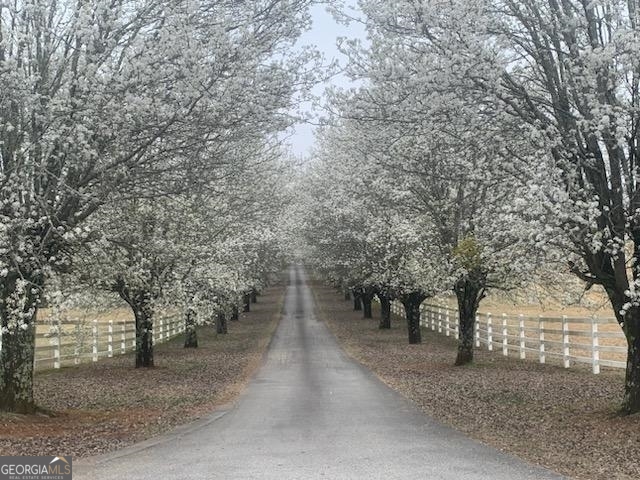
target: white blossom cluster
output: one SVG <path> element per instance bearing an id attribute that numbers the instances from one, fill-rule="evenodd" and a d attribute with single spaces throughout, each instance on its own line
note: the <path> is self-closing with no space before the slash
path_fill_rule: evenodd
<path id="1" fill-rule="evenodd" d="M 198 274 L 197 284 L 238 294 L 245 288 L 260 288 L 279 259 L 270 258 L 262 250 L 281 252 L 280 245 L 262 245 L 269 235 L 256 238 L 255 232 L 277 232 L 277 218 L 283 207 L 284 197 L 272 193 L 286 183 L 286 169 L 282 160 L 281 133 L 295 121 L 289 113 L 304 96 L 317 76 L 317 53 L 292 49 L 300 33 L 308 27 L 310 0 L 260 0 L 249 2 L 195 0 L 184 2 L 169 0 L 96 0 L 82 1 L 19 0 L 0 3 L 0 320 L 2 328 L 0 378 L 21 377 L 20 387 L 0 384 L 0 389 L 21 390 L 20 398 L 29 403 L 36 310 L 53 275 L 69 276 L 93 287 L 114 291 L 127 299 L 137 315 L 149 316 L 158 303 L 174 301 L 186 278 Z M 1 409 L 26 408 L 7 403 Z M 15 369 L 15 374 L 3 375 L 4 369 Z M 147 320 L 141 332 L 152 328 Z M 228 253 L 241 266 L 224 257 Z"/>
<path id="2" fill-rule="evenodd" d="M 363 0 L 359 3 L 368 35 L 367 44 L 354 40 L 341 43 L 350 60 L 347 70 L 359 88 L 331 92 L 331 117 L 316 155 L 319 174 L 310 180 L 329 195 L 318 205 L 309 204 L 306 235 L 317 254 L 318 266 L 340 284 L 382 283 L 429 291 L 455 290 L 460 302 L 475 282 L 476 307 L 488 288 L 510 288 L 528 279 L 541 265 L 556 261 L 590 286 L 601 284 L 629 340 L 630 375 L 640 379 L 640 297 L 638 290 L 640 243 L 639 194 L 640 58 L 640 8 L 636 2 L 605 0 L 590 2 L 573 1 L 431 0 Z M 411 253 L 405 253 L 398 242 L 388 241 L 385 226 L 393 226 L 391 235 L 406 239 L 403 224 L 415 229 L 421 249 L 410 243 Z M 418 262 L 422 274 L 394 269 L 420 251 L 430 260 Z M 640 409 L 640 390 L 636 389 L 634 400 Z M 377 265 L 386 258 L 395 258 L 393 264 Z"/>

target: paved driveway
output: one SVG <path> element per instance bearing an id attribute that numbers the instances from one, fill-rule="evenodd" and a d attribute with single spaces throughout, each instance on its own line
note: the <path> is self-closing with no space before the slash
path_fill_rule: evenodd
<path id="1" fill-rule="evenodd" d="M 470 440 L 431 419 L 344 354 L 324 325 L 314 314 L 314 304 L 303 267 L 291 267 L 289 285 L 282 319 L 269 350 L 266 362 L 234 407 L 176 432 L 115 453 L 78 462 L 74 467 L 75 480 L 128 479 L 170 480 L 203 479 L 486 479 L 497 480 L 556 479 L 561 477 Z"/>

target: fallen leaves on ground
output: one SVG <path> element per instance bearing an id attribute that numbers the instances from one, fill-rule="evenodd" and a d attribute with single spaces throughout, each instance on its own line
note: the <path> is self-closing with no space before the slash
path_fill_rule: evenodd
<path id="1" fill-rule="evenodd" d="M 340 295 L 335 290 L 316 285 L 314 289 L 319 306 L 331 330 L 350 355 L 373 371 L 386 383 L 413 401 L 426 413 L 474 438 L 533 463 L 541 465 L 577 479 L 623 479 L 640 477 L 637 453 L 640 449 L 640 415 L 623 417 L 616 414 L 622 402 L 624 373 L 618 370 L 605 370 L 599 375 L 593 375 L 588 368 L 574 367 L 568 370 L 556 365 L 541 365 L 534 360 L 504 358 L 500 352 L 476 349 L 474 364 L 462 367 L 453 366 L 457 345 L 454 339 L 429 331 L 423 331 L 423 344 L 409 346 L 405 322 L 394 319 L 392 330 L 379 330 L 377 314 L 374 319 L 362 319 L 362 312 L 352 312 L 352 302 L 340 301 Z"/>
<path id="2" fill-rule="evenodd" d="M 35 415 L 0 414 L 0 452 L 4 455 L 69 455 L 77 457 L 99 454 L 129 445 L 201 417 L 235 398 L 258 366 L 278 321 L 284 287 L 275 287 L 265 291 L 248 313 L 242 314 L 239 321 L 229 322 L 229 334 L 216 335 L 214 326 L 203 326 L 198 329 L 199 349 L 184 349 L 182 336 L 155 347 L 155 368 L 135 370 L 133 354 L 118 356 L 95 363 L 37 373 L 34 382 L 35 400 L 43 412 Z"/>

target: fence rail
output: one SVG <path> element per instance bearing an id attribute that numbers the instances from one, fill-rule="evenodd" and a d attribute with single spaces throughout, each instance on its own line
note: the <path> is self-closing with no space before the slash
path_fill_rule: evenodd
<path id="1" fill-rule="evenodd" d="M 615 319 L 592 316 L 588 318 L 563 316 L 556 317 L 498 314 L 486 313 L 477 313 L 475 325 L 475 346 L 479 348 L 483 346 L 491 351 L 500 350 L 504 356 L 515 355 L 521 359 L 536 357 L 540 363 L 546 363 L 548 359 L 560 362 L 566 369 L 577 363 L 589 364 L 594 374 L 600 373 L 600 366 L 626 369 L 626 339 Z M 458 339 L 459 333 L 458 310 L 447 306 L 431 304 L 422 304 L 420 309 L 421 313 L 421 326 Z M 404 308 L 400 302 L 394 301 L 392 305 L 392 313 L 399 316 L 404 316 Z"/>
<path id="2" fill-rule="evenodd" d="M 88 321 L 64 321 L 50 326 L 46 332 L 46 325 L 38 324 L 36 332 L 35 361 L 35 368 L 39 369 L 58 368 L 90 361 L 95 362 L 103 358 L 135 351 L 135 322 L 131 319 L 100 321 L 96 320 Z M 153 343 L 157 344 L 165 342 L 184 332 L 184 323 L 177 315 L 157 317 L 154 321 Z M 2 346 L 0 338 L 0 351 Z"/>

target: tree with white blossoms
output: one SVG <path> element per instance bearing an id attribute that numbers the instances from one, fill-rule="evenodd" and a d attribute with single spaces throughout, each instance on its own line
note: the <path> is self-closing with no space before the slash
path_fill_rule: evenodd
<path id="1" fill-rule="evenodd" d="M 276 275 L 283 270 L 287 262 L 286 245 L 282 243 L 277 223 L 280 217 L 275 215 L 271 225 L 267 222 L 247 225 L 241 236 L 231 240 L 227 248 L 230 253 L 224 257 L 229 265 L 233 265 L 233 269 L 235 276 L 235 291 L 239 293 L 245 293 L 253 291 L 258 291 L 267 286 Z"/>
<path id="2" fill-rule="evenodd" d="M 522 134 L 541 147 L 537 162 L 549 162 L 549 174 L 560 187 L 549 190 L 545 206 L 549 214 L 540 229 L 539 240 L 564 244 L 571 270 L 589 286 L 596 284 L 603 287 L 627 340 L 628 351 L 623 411 L 630 414 L 640 411 L 640 283 L 640 195 L 638 189 L 638 167 L 640 111 L 640 73 L 637 66 L 640 61 L 640 5 L 639 1 L 603 0 L 545 0 L 401 1 L 389 8 L 388 2 L 366 0 L 368 11 L 392 25 L 397 33 L 415 46 L 414 51 L 438 66 L 446 89 L 456 96 L 468 95 L 502 111 L 523 124 Z M 521 153 L 513 149 L 512 154 L 517 159 Z"/>
<path id="3" fill-rule="evenodd" d="M 136 324 L 136 367 L 152 367 L 154 363 L 152 338 L 153 319 L 158 309 L 174 304 L 181 305 L 185 317 L 186 337 L 185 346 L 195 346 L 197 342 L 195 327 L 199 319 L 211 321 L 211 302 L 218 305 L 220 333 L 226 333 L 227 305 L 236 306 L 238 295 L 258 286 L 268 259 L 260 258 L 257 251 L 274 239 L 267 235 L 254 234 L 259 225 L 266 227 L 277 220 L 286 200 L 278 191 L 286 169 L 279 157 L 280 149 L 267 143 L 254 145 L 246 142 L 227 150 L 225 155 L 218 158 L 219 165 L 208 172 L 210 177 L 192 181 L 192 191 L 152 199 L 138 198 L 129 199 L 116 197 L 93 218 L 92 230 L 103 233 L 101 239 L 88 244 L 84 254 L 75 259 L 76 267 L 87 283 L 118 294 L 132 309 Z"/>
<path id="4" fill-rule="evenodd" d="M 429 42 L 409 28 L 416 19 L 410 16 L 419 6 L 414 2 L 401 2 L 404 8 L 391 7 L 385 2 L 362 2 L 369 39 L 366 48 L 356 43 L 345 44 L 344 51 L 350 58 L 348 73 L 365 85 L 357 90 L 333 93 L 333 109 L 336 115 L 349 119 L 341 124 L 352 128 L 348 157 L 360 156 L 367 164 L 374 165 L 380 177 L 386 179 L 386 188 L 397 212 L 407 220 L 416 218 L 433 233 L 430 238 L 432 254 L 441 260 L 443 272 L 441 278 L 455 294 L 458 301 L 460 332 L 456 365 L 468 364 L 473 358 L 474 325 L 477 308 L 489 289 L 508 288 L 526 280 L 541 258 L 531 237 L 538 231 L 529 227 L 531 221 L 546 213 L 535 196 L 540 189 L 528 182 L 542 180 L 542 170 L 511 155 L 513 149 L 529 162 L 539 151 L 539 146 L 520 136 L 523 124 L 483 101 L 482 95 L 461 95 L 464 85 L 452 84 L 447 79 L 450 72 L 422 45 Z M 519 176 L 522 168 L 529 174 L 523 179 Z"/>
<path id="5" fill-rule="evenodd" d="M 484 128 L 487 118 L 472 118 L 457 112 L 450 116 L 445 129 L 439 129 L 441 119 L 432 114 L 426 120 L 418 121 L 409 131 L 406 126 L 393 132 L 385 124 L 388 118 L 381 122 L 382 131 L 376 135 L 376 143 L 388 142 L 383 155 L 375 152 L 367 155 L 370 162 L 379 165 L 379 172 L 394 183 L 388 187 L 397 189 L 396 210 L 406 219 L 416 218 L 431 232 L 428 240 L 432 255 L 440 260 L 442 271 L 440 277 L 446 285 L 443 290 L 454 290 L 458 304 L 460 332 L 456 365 L 472 362 L 476 312 L 481 301 L 489 290 L 510 288 L 529 279 L 532 271 L 540 262 L 541 256 L 531 238 L 530 219 L 538 219 L 534 195 L 529 186 L 522 184 L 514 174 L 508 159 L 500 155 L 496 139 Z M 367 121 L 367 128 L 372 129 L 372 123 Z M 470 128 L 468 132 L 455 127 Z"/>
<path id="6" fill-rule="evenodd" d="M 260 0 L 253 2 L 174 2 L 166 0 L 92 0 L 85 2 L 34 0 L 20 0 L 0 5 L 0 161 L 0 314 L 2 349 L 0 356 L 0 411 L 34 412 L 33 392 L 34 324 L 48 269 L 65 268 L 74 247 L 86 239 L 82 225 L 115 192 L 163 194 L 169 189 L 184 188 L 179 172 L 196 172 L 207 168 L 208 156 L 198 154 L 200 146 L 216 142 L 220 135 L 228 137 L 249 117 L 258 129 L 279 119 L 284 129 L 289 121 L 279 113 L 288 107 L 295 88 L 306 82 L 306 73 L 300 69 L 308 59 L 303 52 L 288 61 L 285 54 L 307 23 L 309 1 Z"/>
<path id="7" fill-rule="evenodd" d="M 166 299 L 163 291 L 175 280 L 177 266 L 189 260 L 189 222 L 185 211 L 189 207 L 169 197 L 161 199 L 136 199 L 129 201 L 121 201 L 102 209 L 92 226 L 98 231 L 104 232 L 100 239 L 87 245 L 85 254 L 74 258 L 81 280 L 95 287 L 115 293 L 130 306 L 134 314 L 136 330 L 136 367 L 150 367 L 154 365 L 152 336 L 154 314 Z"/>
<path id="8" fill-rule="evenodd" d="M 447 277 L 446 261 L 440 257 L 434 248 L 435 244 L 432 227 L 421 218 L 397 212 L 388 212 L 377 215 L 371 222 L 372 231 L 369 238 L 377 253 L 374 274 L 371 279 L 378 285 L 377 292 L 381 302 L 396 298 L 403 304 L 407 323 L 409 344 L 421 343 L 420 308 L 423 301 L 436 295 L 442 291 Z M 390 317 L 390 312 L 384 311 L 383 321 Z"/>
<path id="9" fill-rule="evenodd" d="M 303 238 L 308 248 L 308 260 L 312 262 L 315 270 L 341 288 L 352 292 L 354 297 L 354 307 L 357 311 L 362 308 L 363 293 L 366 297 L 364 313 L 366 317 L 371 315 L 367 306 L 370 302 L 373 285 L 366 285 L 365 281 L 371 270 L 368 246 L 366 240 L 368 229 L 368 213 L 366 199 L 352 193 L 353 182 L 358 180 L 355 171 L 356 163 L 343 162 L 342 152 L 338 149 L 328 151 L 329 142 L 328 137 L 331 132 L 326 131 L 315 161 L 300 181 L 301 209 L 296 213 L 299 218 Z M 334 160 L 331 156 L 332 152 L 338 155 Z"/>
<path id="10" fill-rule="evenodd" d="M 432 248 L 433 242 L 430 225 L 411 213 L 396 209 L 395 188 L 380 171 L 378 166 L 369 159 L 361 148 L 362 137 L 352 122 L 338 122 L 323 134 L 317 156 L 317 164 L 309 176 L 310 185 L 304 189 L 309 192 L 308 210 L 305 214 L 305 235 L 313 253 L 313 257 L 320 271 L 357 285 L 363 292 L 365 303 L 376 293 L 384 304 L 382 328 L 386 327 L 389 319 L 389 300 L 399 298 L 405 308 L 410 343 L 421 343 L 419 308 L 422 302 L 440 291 L 445 271 L 443 263 Z"/>
<path id="11" fill-rule="evenodd" d="M 244 300 L 248 292 L 255 292 L 268 285 L 273 280 L 273 273 L 283 269 L 280 238 L 275 233 L 290 200 L 286 188 L 289 173 L 289 166 L 277 141 L 274 145 L 268 142 L 260 146 L 241 145 L 230 152 L 239 160 L 228 162 L 223 174 L 219 175 L 203 189 L 196 202 L 184 215 L 189 217 L 189 234 L 180 241 L 184 250 L 189 252 L 184 261 L 178 265 L 177 274 L 178 281 L 171 287 L 173 296 L 184 309 L 187 334 L 184 347 L 194 346 L 196 337 L 196 324 L 212 320 L 211 306 L 206 303 L 214 299 L 220 307 L 216 313 L 218 333 L 227 333 L 226 321 L 228 317 L 235 321 L 238 317 L 240 297 Z M 193 308 L 192 303 L 200 304 L 203 308 Z"/>

